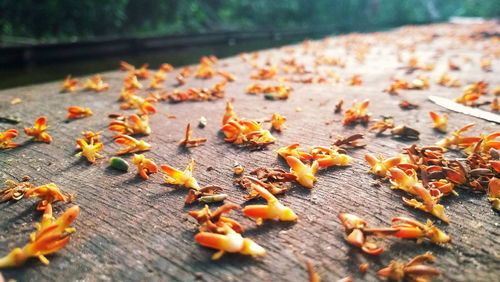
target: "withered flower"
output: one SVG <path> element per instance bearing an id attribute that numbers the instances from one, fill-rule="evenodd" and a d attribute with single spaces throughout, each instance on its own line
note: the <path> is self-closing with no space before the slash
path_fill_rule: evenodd
<path id="1" fill-rule="evenodd" d="M 250 239 L 242 237 L 243 227 L 236 221 L 221 215 L 234 209 L 238 209 L 240 207 L 235 204 L 226 204 L 216 209 L 214 212 L 211 212 L 207 206 L 198 211 L 190 211 L 189 215 L 196 219 L 200 225 L 199 232 L 194 238 L 200 245 L 218 250 L 220 250 L 211 257 L 215 260 L 219 259 L 225 252 L 256 256 L 263 255 L 267 252 L 263 248 Z"/>
<path id="2" fill-rule="evenodd" d="M 418 104 L 412 103 L 406 100 L 403 100 L 403 101 L 399 103 L 399 107 L 406 110 L 409 110 L 418 108 L 419 106 Z"/>
<path id="3" fill-rule="evenodd" d="M 7 202 L 5 201 L 13 200 L 17 201 L 23 198 L 26 192 L 30 190 L 35 188 L 35 186 L 28 181 L 30 181 L 30 177 L 28 176 L 24 176 L 21 182 L 17 182 L 12 180 L 6 180 L 5 183 L 6 185 L 4 189 L 0 190 L 0 203 Z"/>
<path id="4" fill-rule="evenodd" d="M 424 265 L 425 262 L 435 262 L 435 257 L 429 252 L 425 253 L 425 254 L 417 256 L 412 259 L 408 263 L 404 263 L 397 261 L 392 261 L 388 267 L 382 269 L 377 272 L 378 275 L 384 277 L 399 281 L 405 280 L 406 281 L 423 282 L 430 281 L 428 277 L 438 276 L 442 273 L 438 269 L 428 266 Z"/>
<path id="5" fill-rule="evenodd" d="M 339 138 L 332 143 L 332 145 L 337 147 L 344 148 L 361 148 L 366 146 L 366 144 L 364 143 L 360 143 L 361 140 L 364 139 L 364 135 L 359 133 L 346 137 L 343 137 Z"/>
<path id="6" fill-rule="evenodd" d="M 205 138 L 191 138 L 192 132 L 191 127 L 189 122 L 186 128 L 186 130 L 185 137 L 181 140 L 179 141 L 179 145 L 187 147 L 195 147 L 199 145 L 203 144 L 208 140 Z"/>
<path id="7" fill-rule="evenodd" d="M 272 195 L 281 194 L 285 192 L 290 188 L 287 184 L 296 180 L 296 176 L 292 174 L 280 169 L 266 168 L 261 167 L 254 170 L 249 173 L 252 175 L 258 180 L 260 185 L 269 191 Z M 244 197 L 247 199 L 252 199 L 258 197 L 259 193 L 252 188 L 252 184 L 255 180 L 254 181 L 250 180 L 246 175 L 242 177 L 234 180 L 234 182 L 248 189 L 249 194 Z"/>

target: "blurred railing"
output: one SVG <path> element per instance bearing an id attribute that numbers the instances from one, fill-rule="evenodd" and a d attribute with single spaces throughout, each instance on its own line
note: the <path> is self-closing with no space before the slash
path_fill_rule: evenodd
<path id="1" fill-rule="evenodd" d="M 322 28 L 295 30 L 242 31 L 215 32 L 200 34 L 190 34 L 162 36 L 139 38 L 126 38 L 100 39 L 77 42 L 65 43 L 56 43 L 32 44 L 26 41 L 16 46 L 0 47 L 0 66 L 12 66 L 16 67 L 31 66 L 41 64 L 94 57 L 142 52 L 151 50 L 180 48 L 192 46 L 223 44 L 227 44 L 231 45 L 247 41 L 258 40 L 278 40 L 286 38 L 309 37 L 317 37 L 323 35 L 331 34 L 343 29 L 331 28 Z"/>

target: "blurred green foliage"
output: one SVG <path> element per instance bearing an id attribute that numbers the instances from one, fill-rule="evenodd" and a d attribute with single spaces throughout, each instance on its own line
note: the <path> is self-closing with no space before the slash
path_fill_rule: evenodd
<path id="1" fill-rule="evenodd" d="M 372 30 L 407 24 L 415 24 L 446 20 L 451 16 L 467 16 L 500 17 L 500 0 L 36 0 L 0 0 L 0 36 L 36 39 L 38 41 L 69 41 L 112 36 L 116 37 L 143 36 L 183 33 L 236 30 L 302 29 L 313 28 L 330 28 L 334 31 Z"/>

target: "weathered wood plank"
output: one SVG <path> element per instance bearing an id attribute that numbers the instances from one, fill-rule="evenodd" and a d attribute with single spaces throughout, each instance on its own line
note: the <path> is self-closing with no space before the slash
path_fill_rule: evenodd
<path id="1" fill-rule="evenodd" d="M 310 258 L 325 281 L 332 281 L 346 276 L 369 281 L 377 280 L 375 272 L 394 259 L 405 260 L 427 251 L 432 251 L 438 259 L 436 266 L 443 270 L 445 281 L 494 281 L 498 276 L 498 215 L 491 209 L 484 196 L 461 191 L 459 197 L 449 197 L 443 201 L 452 223 L 437 225 L 451 235 L 454 242 L 445 247 L 392 239 L 382 239 L 388 250 L 379 257 L 370 257 L 346 244 L 341 227 L 335 215 L 342 211 L 360 214 L 374 225 L 387 224 L 393 216 L 407 215 L 423 221 L 429 216 L 401 204 L 402 193 L 391 191 L 386 183 L 377 188 L 371 185 L 374 180 L 362 158 L 368 152 L 392 155 L 412 142 L 366 134 L 368 147 L 349 152 L 357 161 L 347 168 L 332 168 L 318 172 L 319 180 L 312 191 L 296 185 L 279 199 L 296 211 L 301 219 L 295 224 L 270 222 L 260 227 L 237 211 L 230 214 L 246 226 L 246 235 L 265 247 L 269 254 L 259 259 L 237 255 L 226 255 L 218 261 L 209 260 L 214 251 L 198 246 L 192 239 L 198 228 L 185 212 L 201 206 L 185 207 L 183 203 L 186 191 L 166 186 L 158 173 L 146 181 L 137 177 L 134 172 L 121 173 L 108 169 L 105 159 L 92 166 L 74 157 L 74 140 L 84 130 L 103 130 L 106 156 L 112 156 L 119 147 L 111 142 L 113 134 L 106 130 L 109 112 L 119 112 L 116 100 L 124 74 L 116 72 L 104 73 L 105 80 L 111 84 L 111 91 L 99 93 L 81 91 L 73 94 L 59 94 L 59 82 L 0 91 L 0 113 L 19 115 L 25 122 L 13 127 L 21 130 L 41 114 L 47 116 L 54 141 L 51 145 L 27 141 L 19 148 L 0 151 L 0 179 L 7 180 L 29 175 L 37 185 L 53 182 L 74 195 L 82 211 L 75 225 L 77 231 L 68 245 L 58 253 L 49 257 L 51 264 L 46 267 L 34 259 L 19 269 L 1 270 L 6 277 L 21 281 L 116 280 L 125 281 L 148 280 L 211 281 L 226 280 L 307 280 L 304 259 Z M 368 130 L 364 126 L 344 127 L 340 124 L 341 116 L 332 114 L 335 102 L 342 98 L 349 107 L 353 100 L 371 99 L 370 111 L 374 117 L 391 114 L 398 123 L 405 123 L 421 131 L 421 144 L 432 144 L 444 136 L 432 130 L 428 116 L 428 110 L 444 111 L 425 99 L 432 94 L 455 98 L 461 89 L 439 87 L 433 81 L 430 90 L 403 92 L 399 98 L 381 92 L 389 83 L 391 77 L 415 77 L 398 70 L 395 46 L 375 45 L 363 65 L 348 56 L 346 69 L 335 69 L 344 79 L 359 72 L 365 81 L 362 86 L 289 84 L 295 89 L 288 101 L 268 101 L 259 96 L 246 95 L 243 89 L 253 81 L 248 78 L 253 69 L 238 58 L 220 60 L 217 68 L 237 74 L 238 81 L 227 86 L 226 97 L 235 99 L 233 104 L 239 116 L 255 119 L 268 118 L 276 111 L 288 117 L 287 129 L 276 135 L 278 142 L 267 150 L 253 152 L 224 142 L 219 129 L 225 101 L 182 103 L 178 104 L 158 103 L 159 113 L 151 117 L 153 134 L 145 139 L 154 147 L 145 155 L 182 169 L 192 157 L 196 160 L 195 176 L 202 186 L 211 184 L 223 186 L 233 202 L 244 205 L 244 190 L 233 185 L 232 167 L 236 160 L 249 171 L 259 166 L 288 167 L 272 150 L 296 141 L 304 146 L 330 144 L 337 135 L 347 135 Z M 15 204 L 0 204 L 0 254 L 5 254 L 14 247 L 24 245 L 40 216 L 34 210 L 35 201 L 25 200 Z M 196 124 L 201 115 L 207 117 L 209 123 L 205 129 L 194 128 L 194 136 L 209 138 L 206 145 L 186 150 L 177 147 L 187 123 Z M 484 80 L 493 85 L 500 84 L 497 59 L 492 73 L 481 72 L 476 64 L 465 65 L 461 72 L 454 72 L 465 82 Z M 454 129 L 469 122 L 477 122 L 479 126 L 470 131 L 477 133 L 498 131 L 498 125 L 450 112 L 450 128 Z M 446 55 L 435 59 L 438 67 L 429 74 L 433 80 L 444 71 L 450 56 L 468 54 L 476 63 L 482 53 L 464 47 L 446 51 Z M 65 123 L 66 108 L 71 105 L 90 107 L 95 112 L 93 117 Z M 438 49 L 448 46 L 446 38 L 436 38 L 433 42 L 418 44 L 416 53 L 429 60 Z M 402 112 L 397 105 L 404 98 L 420 104 L 420 109 Z M 187 87 L 210 87 L 220 79 L 200 80 L 188 79 Z M 261 52 L 261 60 L 271 59 L 277 61 L 284 54 L 274 49 Z M 370 263 L 370 271 L 363 276 L 358 270 L 358 265 L 364 262 Z M 331 52 L 344 55 L 343 47 L 334 44 Z M 13 97 L 20 97 L 24 103 L 14 105 L 9 103 Z M 58 214 L 67 206 L 57 204 L 54 211 Z M 170 90 L 174 82 L 172 74 L 166 84 Z M 1 131 L 10 128 L 7 124 L 0 124 Z M 177 119 L 167 119 L 168 114 L 176 115 Z M 304 60 L 312 62 L 311 57 L 303 56 Z M 297 105 L 304 111 L 295 112 Z"/>

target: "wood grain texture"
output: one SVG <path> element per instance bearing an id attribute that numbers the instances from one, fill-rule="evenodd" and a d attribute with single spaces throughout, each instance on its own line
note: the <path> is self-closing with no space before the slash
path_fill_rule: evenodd
<path id="1" fill-rule="evenodd" d="M 431 42 L 418 45 L 416 53 L 423 58 L 436 61 L 436 69 L 428 74 L 432 80 L 430 90 L 402 91 L 401 96 L 391 96 L 381 91 L 389 85 L 391 77 L 413 78 L 416 74 L 406 75 L 396 60 L 396 46 L 374 45 L 364 64 L 357 63 L 352 56 L 345 56 L 343 47 L 333 44 L 332 51 L 346 57 L 347 65 L 344 69 L 333 68 L 343 79 L 360 72 L 365 83 L 360 87 L 288 83 L 294 90 L 288 101 L 267 101 L 260 95 L 245 95 L 245 87 L 254 82 L 248 78 L 253 69 L 236 57 L 219 60 L 216 68 L 234 73 L 239 79 L 226 87 L 226 99 L 234 98 L 233 105 L 239 116 L 254 119 L 270 118 L 275 111 L 288 117 L 287 129 L 275 135 L 279 141 L 267 150 L 251 151 L 225 143 L 219 130 L 226 100 L 209 102 L 157 103 L 158 113 L 150 117 L 153 134 L 145 138 L 154 148 L 144 154 L 159 163 L 184 168 L 192 157 L 196 162 L 194 174 L 201 185 L 220 185 L 229 195 L 229 201 L 244 205 L 244 190 L 232 184 L 234 162 L 240 163 L 249 171 L 257 167 L 288 167 L 272 150 L 297 142 L 306 148 L 313 145 L 328 145 L 339 135 L 346 136 L 357 132 L 366 133 L 367 148 L 348 151 L 357 160 L 349 167 L 320 170 L 315 188 L 309 190 L 294 184 L 291 190 L 278 199 L 294 209 L 301 219 L 296 223 L 267 222 L 259 227 L 239 212 L 232 212 L 230 216 L 240 221 L 246 228 L 245 235 L 263 246 L 269 254 L 259 259 L 226 253 L 218 262 L 210 259 L 214 251 L 197 245 L 193 238 L 197 231 L 196 222 L 187 216 L 187 210 L 199 209 L 201 205 L 183 206 L 186 190 L 165 185 L 159 172 L 146 181 L 137 176 L 133 166 L 127 174 L 107 169 L 107 159 L 119 149 L 107 128 L 109 113 L 120 112 L 117 98 L 124 74 L 119 72 L 104 73 L 104 79 L 111 84 L 111 90 L 101 93 L 81 91 L 69 94 L 59 93 L 60 82 L 11 89 L 0 92 L 0 113 L 22 116 L 23 123 L 13 126 L 0 124 L 1 131 L 13 127 L 21 131 L 41 115 L 47 116 L 54 143 L 48 144 L 31 142 L 22 134 L 16 139 L 24 144 L 19 148 L 0 151 L 0 180 L 19 179 L 28 174 L 36 185 L 54 182 L 65 191 L 75 195 L 75 201 L 81 208 L 80 216 L 74 225 L 77 229 L 69 244 L 56 254 L 49 256 L 51 263 L 46 267 L 34 258 L 21 268 L 1 270 L 5 277 L 23 281 L 196 281 L 307 281 L 305 259 L 310 258 L 325 281 L 333 281 L 348 276 L 365 281 L 377 281 L 376 271 L 396 259 L 403 261 L 430 250 L 438 259 L 435 265 L 444 272 L 442 279 L 450 281 L 495 281 L 500 273 L 498 269 L 499 240 L 498 215 L 490 207 L 484 195 L 460 190 L 460 196 L 443 199 L 451 224 L 435 223 L 453 238 L 452 243 L 444 247 L 408 240 L 380 239 L 388 250 L 377 258 L 365 255 L 345 242 L 342 228 L 336 217 L 338 212 L 348 212 L 360 215 L 373 225 L 387 225 L 393 216 L 409 216 L 425 222 L 429 215 L 403 205 L 401 198 L 404 194 L 390 190 L 388 183 L 376 188 L 363 157 L 367 152 L 393 155 L 413 142 L 387 137 L 376 137 L 363 126 L 345 127 L 341 125 L 341 116 L 333 113 L 335 102 L 343 98 L 347 107 L 355 100 L 371 99 L 369 110 L 376 119 L 381 115 L 392 115 L 398 124 L 404 123 L 421 131 L 420 144 L 431 145 L 444 136 L 430 128 L 429 110 L 446 112 L 425 99 L 429 95 L 457 97 L 462 89 L 440 87 L 434 82 L 447 67 L 448 57 L 468 54 L 476 63 L 482 53 L 465 47 L 447 50 L 441 57 L 434 57 L 436 50 L 448 46 L 447 38 L 437 38 Z M 41 215 L 34 211 L 35 200 L 24 200 L 18 203 L 0 205 L 0 255 L 6 254 L 12 248 L 24 245 Z M 106 158 L 92 165 L 74 156 L 75 140 L 83 130 L 103 131 Z M 493 72 L 482 72 L 477 64 L 464 64 L 461 71 L 451 73 L 465 83 L 484 80 L 493 85 L 500 85 L 500 62 L 496 59 Z M 205 129 L 194 128 L 193 137 L 208 137 L 208 142 L 200 147 L 185 149 L 177 146 L 189 121 L 194 126 L 202 115 L 209 120 Z M 451 131 L 469 122 L 479 123 L 471 133 L 485 133 L 500 129 L 497 125 L 449 111 Z M 66 108 L 73 105 L 89 107 L 95 112 L 93 117 L 66 122 Z M 202 80 L 190 78 L 186 87 L 210 87 L 221 79 Z M 403 98 L 422 105 L 419 109 L 404 112 L 397 105 Z M 283 55 L 278 48 L 260 52 L 261 61 L 271 58 L 276 61 Z M 358 264 L 368 262 L 371 269 L 364 275 L 359 272 Z M 67 206 L 59 203 L 55 205 L 55 214 L 60 214 Z M 165 86 L 172 90 L 174 74 L 170 74 Z M 21 104 L 9 105 L 15 96 L 24 100 Z M 313 57 L 304 56 L 303 61 L 311 63 Z M 167 119 L 168 114 L 176 115 L 177 119 Z M 300 105 L 302 112 L 294 111 Z"/>

